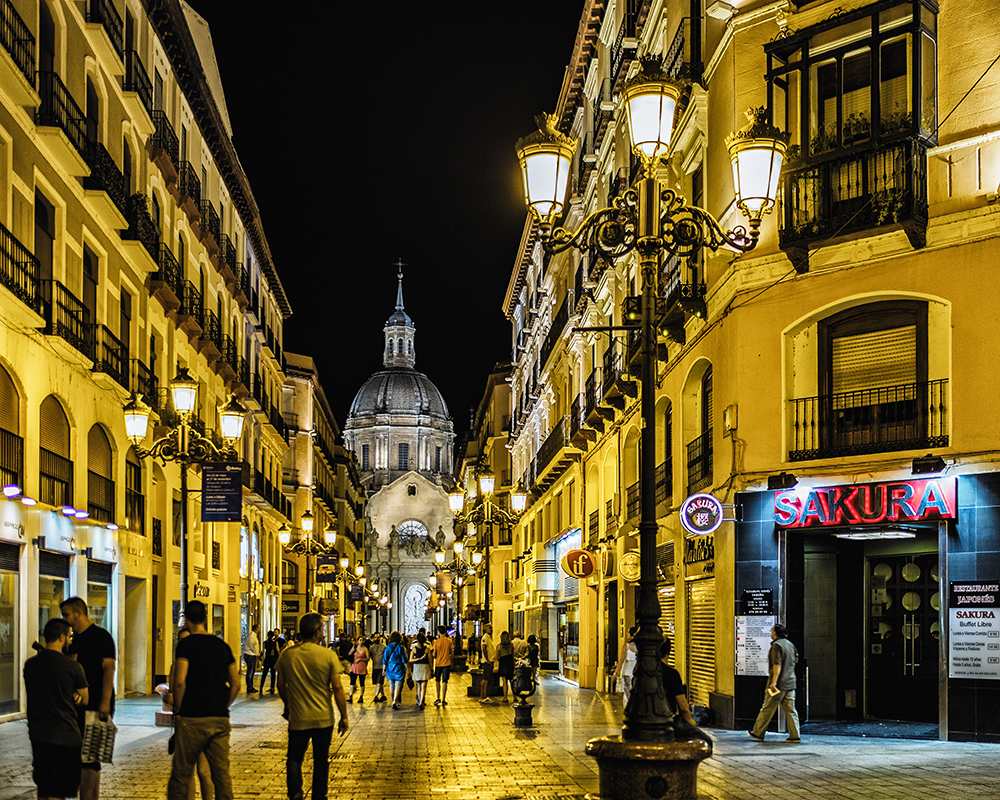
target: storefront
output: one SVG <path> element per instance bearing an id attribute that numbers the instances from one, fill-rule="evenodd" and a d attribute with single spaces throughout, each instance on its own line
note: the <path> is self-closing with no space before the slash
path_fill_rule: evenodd
<path id="1" fill-rule="evenodd" d="M 557 620 L 559 663 L 561 675 L 569 681 L 580 682 L 580 581 L 559 568 L 554 606 Z M 554 552 L 554 564 L 561 564 L 568 553 L 581 547 L 582 535 L 580 529 L 572 529 L 550 545 Z"/>
<path id="2" fill-rule="evenodd" d="M 803 721 L 875 722 L 899 726 L 915 735 L 955 740 L 1000 741 L 1000 724 L 995 699 L 1000 688 L 1000 646 L 995 678 L 961 676 L 949 631 L 949 587 L 961 581 L 995 584 L 1000 580 L 1000 474 L 981 474 L 907 479 L 846 485 L 824 485 L 800 477 L 801 486 L 774 492 L 742 493 L 736 497 L 743 513 L 736 527 L 736 597 L 755 590 L 773 590 L 775 616 L 786 625 L 801 654 L 797 703 Z M 748 725 L 758 710 L 765 677 L 736 675 L 736 725 Z"/>
<path id="3" fill-rule="evenodd" d="M 20 503 L 3 502 L 0 523 L 0 715 L 19 712 L 20 708 L 20 683 L 22 659 L 20 651 L 21 570 L 22 556 L 27 538 L 23 516 L 24 512 Z"/>

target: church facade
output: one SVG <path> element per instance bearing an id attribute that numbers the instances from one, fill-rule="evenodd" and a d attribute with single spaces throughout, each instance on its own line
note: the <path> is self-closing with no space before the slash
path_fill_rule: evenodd
<path id="1" fill-rule="evenodd" d="M 384 327 L 383 369 L 373 374 L 360 388 L 352 404 L 343 433 L 345 446 L 356 454 L 363 484 L 369 489 L 365 543 L 368 576 L 390 600 L 365 629 L 413 632 L 429 624 L 425 618 L 426 605 L 434 586 L 434 552 L 440 547 L 448 549 L 453 541 L 453 517 L 449 509 L 447 492 L 452 482 L 454 430 L 445 401 L 432 381 L 415 369 L 415 326 L 403 306 L 402 271 L 398 273 L 397 306 Z"/>

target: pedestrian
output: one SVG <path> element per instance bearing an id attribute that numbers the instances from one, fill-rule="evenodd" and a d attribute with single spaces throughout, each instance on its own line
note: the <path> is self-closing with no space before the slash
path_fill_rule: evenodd
<path id="1" fill-rule="evenodd" d="M 495 702 L 489 695 L 489 686 L 491 682 L 493 673 L 497 665 L 497 649 L 492 639 L 492 633 L 493 629 L 491 624 L 485 624 L 483 628 L 483 634 L 480 640 L 480 666 L 482 677 L 480 688 L 480 702 L 484 704 L 491 704 Z"/>
<path id="2" fill-rule="evenodd" d="M 615 684 L 623 694 L 624 706 L 628 704 L 632 688 L 634 671 L 638 660 L 638 651 L 634 638 L 639 629 L 636 625 L 629 629 L 628 639 L 623 643 L 614 675 Z"/>
<path id="3" fill-rule="evenodd" d="M 451 638 L 447 636 L 447 629 L 442 625 L 437 628 L 438 636 L 433 643 L 434 675 L 436 683 L 436 696 L 435 705 L 447 706 L 447 692 L 453 660 L 454 644 Z"/>
<path id="4" fill-rule="evenodd" d="M 368 640 L 360 637 L 351 654 L 352 660 L 350 668 L 350 694 L 346 701 L 352 703 L 357 682 L 360 684 L 359 704 L 363 704 L 364 691 L 370 657 L 370 652 L 368 648 Z"/>
<path id="5" fill-rule="evenodd" d="M 352 660 L 352 655 L 354 647 L 354 639 L 350 636 L 341 636 L 338 641 L 337 648 L 338 654 L 342 661 L 342 665 L 346 673 L 349 669 Z"/>
<path id="6" fill-rule="evenodd" d="M 682 680 L 678 671 L 669 665 L 669 657 L 672 647 L 672 642 L 669 638 L 665 637 L 659 649 L 662 682 L 669 704 L 674 712 L 675 716 L 679 716 L 690 725 L 695 727 L 696 723 L 688 703 Z"/>
<path id="7" fill-rule="evenodd" d="M 385 645 L 384 637 L 380 634 L 375 634 L 372 638 L 369 648 L 369 652 L 371 657 L 372 675 L 372 682 L 375 692 L 375 696 L 372 702 L 385 702 L 383 660 Z"/>
<path id="8" fill-rule="evenodd" d="M 274 631 L 279 652 L 284 649 L 288 641 L 283 630 L 279 628 Z"/>
<path id="9" fill-rule="evenodd" d="M 405 650 L 402 644 L 402 637 L 399 631 L 393 631 L 383 654 L 384 671 L 386 679 L 390 680 L 390 692 L 393 710 L 399 710 L 403 684 L 407 673 L 407 659 Z"/>
<path id="10" fill-rule="evenodd" d="M 415 684 L 416 705 L 419 710 L 423 710 L 425 706 L 425 699 L 427 684 L 431 676 L 430 657 L 430 648 L 425 634 L 421 631 L 417 635 L 412 647 L 410 662 L 413 680 Z"/>
<path id="11" fill-rule="evenodd" d="M 63 619 L 70 624 L 74 634 L 68 653 L 83 667 L 89 688 L 87 705 L 78 707 L 78 718 L 81 733 L 84 729 L 86 711 L 96 711 L 102 721 L 106 721 L 113 716 L 115 708 L 115 691 L 116 649 L 114 639 L 108 631 L 90 621 L 86 602 L 77 596 L 61 602 L 60 609 Z M 81 765 L 80 800 L 99 800 L 101 762 L 86 762 Z"/>
<path id="12" fill-rule="evenodd" d="M 788 640 L 785 625 L 777 624 L 772 627 L 771 634 L 772 642 L 768 653 L 769 679 L 763 703 L 754 725 L 748 732 L 751 737 L 762 742 L 765 737 L 765 732 L 779 704 L 784 709 L 788 723 L 788 743 L 800 743 L 799 719 L 795 705 L 795 667 L 798 661 L 798 652 L 793 643 Z"/>
<path id="13" fill-rule="evenodd" d="M 257 693 L 257 689 L 253 685 L 257 662 L 260 652 L 260 644 L 258 634 L 260 628 L 259 624 L 254 624 L 251 628 L 250 632 L 244 641 L 242 655 L 246 665 L 247 675 L 247 694 Z"/>
<path id="14" fill-rule="evenodd" d="M 500 639 L 500 643 L 497 647 L 497 672 L 502 684 L 503 694 L 501 702 L 508 703 L 508 692 L 510 688 L 510 682 L 514 679 L 515 663 L 514 649 L 507 631 L 502 631 Z"/>
<path id="15" fill-rule="evenodd" d="M 270 688 L 269 693 L 274 695 L 275 689 L 276 671 L 275 667 L 280 653 L 280 647 L 275 631 L 268 631 L 266 639 L 264 643 L 264 657 L 261 672 L 259 694 L 263 694 L 265 681 L 270 673 Z"/>
<path id="16" fill-rule="evenodd" d="M 511 643 L 514 649 L 514 653 L 515 661 L 524 659 L 527 655 L 528 645 L 524 640 L 520 631 L 515 631 L 511 640 Z"/>
<path id="17" fill-rule="evenodd" d="M 196 783 L 201 786 L 202 800 L 214 800 L 214 787 L 211 777 L 211 770 L 206 756 L 203 752 L 198 755 L 195 773 L 191 777 L 188 790 L 188 800 L 195 800 L 196 794 Z M 165 701 L 171 712 L 176 711 L 175 700 L 173 689 L 176 679 L 176 650 L 175 659 L 170 668 L 167 682 L 168 690 Z M 190 631 L 185 627 L 178 632 L 178 644 L 190 635 Z"/>
<path id="18" fill-rule="evenodd" d="M 207 614 L 205 604 L 197 600 L 186 603 L 185 624 L 191 635 L 178 643 L 173 691 L 174 697 L 174 755 L 167 791 L 168 800 L 187 800 L 192 775 L 200 753 L 204 753 L 208 761 L 217 800 L 232 800 L 233 792 L 229 768 L 230 726 L 229 707 L 240 691 L 239 667 L 229 646 L 207 630 Z"/>
<path id="19" fill-rule="evenodd" d="M 82 665 L 65 655 L 70 645 L 71 625 L 63 619 L 53 618 L 46 623 L 43 634 L 45 646 L 25 662 L 23 671 L 27 700 L 27 724 L 32 753 L 32 778 L 36 785 L 39 799 L 76 797 L 80 786 L 82 739 L 78 718 L 78 708 L 86 708 L 89 699 L 88 682 Z"/>
<path id="20" fill-rule="evenodd" d="M 343 670 L 338 654 L 323 646 L 323 617 L 316 613 L 307 613 L 299 620 L 300 645 L 283 651 L 277 666 L 279 694 L 287 705 L 289 726 L 286 771 L 287 795 L 292 800 L 303 800 L 302 765 L 307 747 L 312 743 L 313 770 L 311 800 L 327 800 L 329 779 L 329 754 L 334 721 L 333 700 L 339 713 L 338 734 L 344 735 L 349 728 L 344 690 L 339 677 Z"/>
<path id="21" fill-rule="evenodd" d="M 530 665 L 533 671 L 533 677 L 537 683 L 540 660 L 540 649 L 537 642 L 537 638 L 534 634 L 530 634 L 527 639 L 528 649 L 527 657 Z"/>

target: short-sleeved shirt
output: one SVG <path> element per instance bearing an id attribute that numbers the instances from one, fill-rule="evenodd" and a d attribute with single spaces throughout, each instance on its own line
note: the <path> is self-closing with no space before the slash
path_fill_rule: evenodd
<path id="1" fill-rule="evenodd" d="M 386 646 L 380 642 L 375 642 L 370 646 L 369 650 L 371 657 L 373 670 L 382 670 L 383 666 L 383 655 Z"/>
<path id="2" fill-rule="evenodd" d="M 116 647 L 112 636 L 108 631 L 95 624 L 91 624 L 85 631 L 74 635 L 68 654 L 76 657 L 76 661 L 83 667 L 89 688 L 89 698 L 87 706 L 78 710 L 82 714 L 86 710 L 99 710 L 103 690 L 104 674 L 103 663 L 104 659 L 116 660 Z M 115 697 L 112 691 L 110 703 L 110 712 L 113 716 L 115 709 Z"/>
<path id="3" fill-rule="evenodd" d="M 230 667 L 235 661 L 232 651 L 224 641 L 211 634 L 193 634 L 179 641 L 175 658 L 188 660 L 188 670 L 185 682 L 185 689 L 179 714 L 183 717 L 228 717 L 230 697 Z"/>
<path id="4" fill-rule="evenodd" d="M 526 657 L 528 650 L 528 646 L 526 641 L 519 637 L 515 637 L 511 642 L 514 649 L 514 654 L 516 659 L 522 659 Z"/>
<path id="5" fill-rule="evenodd" d="M 780 638 L 773 641 L 769 650 L 768 658 L 769 668 L 779 664 L 781 668 L 776 686 L 779 691 L 788 691 L 796 689 L 795 668 L 798 658 L 798 654 L 794 645 L 786 638 Z"/>
<path id="6" fill-rule="evenodd" d="M 45 743 L 77 748 L 82 745 L 82 740 L 77 709 L 73 697 L 74 692 L 89 687 L 83 666 L 67 656 L 52 650 L 45 649 L 26 661 L 23 670 L 27 696 L 27 718 L 29 738 L 34 743 Z"/>
<path id="7" fill-rule="evenodd" d="M 685 694 L 684 687 L 679 672 L 675 669 L 660 662 L 663 687 L 669 704 L 672 710 L 677 714 L 676 699 L 677 696 Z"/>
<path id="8" fill-rule="evenodd" d="M 435 666 L 440 667 L 448 667 L 452 666 L 452 658 L 454 647 L 453 641 L 448 636 L 439 636 L 433 643 Z"/>
<path id="9" fill-rule="evenodd" d="M 497 663 L 497 648 L 489 634 L 484 634 L 481 641 L 481 648 L 482 654 L 485 660 L 490 662 Z"/>
<path id="10" fill-rule="evenodd" d="M 334 676 L 343 672 L 343 667 L 337 653 L 312 642 L 305 642 L 295 647 L 284 650 L 279 658 L 276 669 L 279 676 L 283 678 L 288 704 L 290 730 L 303 730 L 332 727 L 335 722 L 331 688 Z"/>

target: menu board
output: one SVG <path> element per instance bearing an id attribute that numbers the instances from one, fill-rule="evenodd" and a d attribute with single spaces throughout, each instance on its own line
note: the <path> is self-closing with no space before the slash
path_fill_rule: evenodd
<path id="1" fill-rule="evenodd" d="M 771 629 L 777 622 L 777 618 L 772 616 L 742 615 L 736 617 L 736 674 L 742 676 L 768 676 L 768 653 L 771 643 Z"/>
<path id="2" fill-rule="evenodd" d="M 978 582 L 951 582 L 949 596 L 949 677 L 1000 680 L 1000 582 L 990 581 Z"/>

